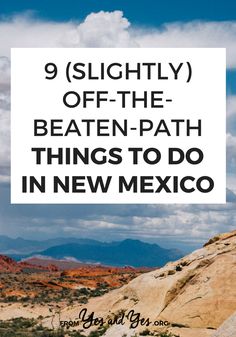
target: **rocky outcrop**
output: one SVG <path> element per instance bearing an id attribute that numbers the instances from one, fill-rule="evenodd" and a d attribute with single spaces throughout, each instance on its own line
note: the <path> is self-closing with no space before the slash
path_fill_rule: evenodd
<path id="1" fill-rule="evenodd" d="M 22 272 L 26 270 L 32 270 L 38 271 L 36 270 L 47 271 L 54 271 L 54 272 L 59 270 L 57 266 L 51 264 L 47 266 L 34 265 L 26 262 L 17 262 L 13 259 L 9 257 L 4 255 L 0 255 L 0 273 L 17 273 Z"/>
<path id="2" fill-rule="evenodd" d="M 13 259 L 9 257 L 4 255 L 0 255 L 0 272 L 20 272 L 21 268 L 20 267 L 17 263 L 17 262 L 13 260 Z"/>
<path id="3" fill-rule="evenodd" d="M 218 235 L 206 243 L 204 247 L 175 262 L 168 263 L 163 268 L 140 275 L 127 284 L 102 296 L 91 298 L 87 304 L 81 304 L 77 302 L 60 310 L 60 314 L 47 312 L 47 317 L 41 322 L 45 326 L 52 327 L 52 317 L 54 327 L 59 326 L 59 321 L 76 321 L 81 310 L 86 308 L 88 315 L 93 312 L 96 317 L 102 317 L 108 328 L 105 337 L 115 337 L 140 335 L 156 335 L 159 330 L 164 329 L 179 337 L 236 337 L 236 250 L 236 231 L 229 233 Z M 46 306 L 31 308 L 29 313 L 20 302 L 11 306 L 7 305 L 0 311 L 3 319 L 20 316 L 25 317 L 37 317 Z M 133 310 L 134 314 L 139 314 L 140 319 L 149 319 L 152 323 L 148 327 L 140 324 L 136 327 L 132 327 L 128 315 Z M 124 326 L 106 324 L 108 320 L 124 314 Z M 114 281 L 115 274 L 113 269 L 108 270 L 100 268 L 104 278 Z M 78 278 L 78 271 L 62 271 L 63 275 Z M 161 328 L 152 322 L 168 321 L 170 326 Z M 5 264 L 17 265 L 15 261 L 2 259 Z M 89 276 L 88 271 L 84 270 L 84 276 L 88 280 Z M 93 274 L 97 273 L 99 268 L 94 268 Z M 81 325 L 75 328 L 81 330 Z"/>
<path id="4" fill-rule="evenodd" d="M 142 275 L 136 278 L 128 284 L 117 290 L 111 292 L 100 298 L 91 299 L 86 307 L 91 312 L 95 312 L 97 316 L 101 316 L 105 319 L 109 316 L 122 312 L 128 313 L 132 309 L 143 317 L 148 318 L 152 321 L 161 320 L 166 320 L 173 326 L 178 329 L 179 336 L 192 336 L 190 331 L 206 331 L 205 336 L 210 336 L 236 310 L 236 231 L 229 233 L 220 235 L 208 242 L 204 247 L 177 261 L 169 263 L 162 268 Z M 61 312 L 61 319 L 66 319 L 76 317 L 81 307 L 77 306 L 73 308 L 68 308 Z M 144 330 L 144 327 L 138 327 L 137 331 Z M 150 326 L 150 330 L 156 330 L 156 327 Z M 129 323 L 127 319 L 126 325 L 129 329 Z"/>
<path id="5" fill-rule="evenodd" d="M 220 329 L 217 329 L 216 333 L 214 333 L 212 337 L 236 337 L 236 312 L 228 318 L 219 328 Z"/>

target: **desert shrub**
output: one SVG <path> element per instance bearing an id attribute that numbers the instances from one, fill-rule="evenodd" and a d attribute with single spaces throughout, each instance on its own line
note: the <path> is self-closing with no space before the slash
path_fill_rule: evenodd
<path id="1" fill-rule="evenodd" d="M 179 337 L 179 336 L 174 334 L 170 332 L 161 332 L 159 336 L 160 337 Z"/>
<path id="2" fill-rule="evenodd" d="M 79 298 L 78 302 L 82 304 L 87 304 L 88 303 L 88 299 L 86 297 L 83 297 Z"/>
<path id="3" fill-rule="evenodd" d="M 96 331 L 92 331 L 89 335 L 89 337 L 97 337 L 101 336 L 101 335 L 97 329 Z"/>
<path id="4" fill-rule="evenodd" d="M 189 264 L 188 261 L 183 261 L 179 264 L 181 264 L 182 267 L 183 265 L 183 267 L 188 265 Z"/>
<path id="5" fill-rule="evenodd" d="M 11 321 L 11 326 L 16 329 L 25 329 L 30 328 L 36 325 L 37 324 L 36 320 L 32 319 L 28 319 L 21 317 L 16 317 L 18 318 L 13 318 Z"/>
<path id="6" fill-rule="evenodd" d="M 92 297 L 96 297 L 101 296 L 107 292 L 107 289 L 103 289 L 97 288 L 98 289 L 91 290 L 91 292 L 90 296 Z"/>
<path id="7" fill-rule="evenodd" d="M 72 337 L 86 337 L 83 335 L 78 331 L 75 332 L 73 332 L 69 333 L 69 336 Z"/>
<path id="8" fill-rule="evenodd" d="M 82 288 L 77 290 L 77 294 L 78 296 L 83 295 L 89 295 L 90 293 L 89 289 L 87 288 Z"/>
<path id="9" fill-rule="evenodd" d="M 176 271 L 182 271 L 182 267 L 179 265 L 176 266 Z"/>
<path id="10" fill-rule="evenodd" d="M 27 297 L 22 297 L 21 300 L 21 302 L 26 302 L 30 301 L 30 297 L 26 296 Z"/>
<path id="11" fill-rule="evenodd" d="M 1 331 L 1 337 L 10 337 L 15 336 L 15 334 L 14 330 L 8 330 L 6 331 Z"/>
<path id="12" fill-rule="evenodd" d="M 96 284 L 98 285 L 99 289 L 107 289 L 108 287 L 108 283 L 107 282 L 104 282 Z"/>
<path id="13" fill-rule="evenodd" d="M 17 296 L 9 296 L 7 297 L 6 297 L 5 301 L 8 302 L 17 302 L 18 300 Z"/>
<path id="14" fill-rule="evenodd" d="M 150 331 L 151 330 L 145 329 L 144 331 L 140 332 L 140 336 L 149 336 L 151 334 Z"/>
<path id="15" fill-rule="evenodd" d="M 108 327 L 107 326 L 103 326 L 94 331 L 91 331 L 88 337 L 96 337 L 103 336 L 105 333 Z"/>
<path id="16" fill-rule="evenodd" d="M 185 325 L 180 323 L 172 323 L 171 326 L 173 327 L 184 328 L 189 327 Z"/>
<path id="17" fill-rule="evenodd" d="M 216 236 L 212 238 L 207 242 L 202 246 L 205 247 L 216 242 L 220 240 L 220 237 L 218 236 Z"/>
<path id="18" fill-rule="evenodd" d="M 44 331 L 46 332 L 42 332 L 44 333 L 39 336 L 42 337 L 65 337 L 65 336 L 64 332 L 60 331 L 55 331 L 57 332 L 51 331 Z"/>
<path id="19" fill-rule="evenodd" d="M 42 325 L 37 325 L 37 320 L 33 319 L 28 319 L 20 317 L 5 321 L 0 321 L 0 336 L 3 337 L 11 337 L 15 336 L 20 337 L 65 337 L 65 333 L 61 330 L 54 331 L 43 327 Z"/>

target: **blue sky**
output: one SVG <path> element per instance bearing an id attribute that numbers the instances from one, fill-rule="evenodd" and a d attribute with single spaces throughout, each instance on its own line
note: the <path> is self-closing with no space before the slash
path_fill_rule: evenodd
<path id="1" fill-rule="evenodd" d="M 229 95 L 236 94 L 236 73 L 235 69 L 234 71 L 230 70 L 232 71 L 227 71 L 227 95 Z"/>
<path id="2" fill-rule="evenodd" d="M 176 0 L 156 0 L 136 1 L 134 7 L 134 1 L 130 0 L 66 0 L 66 6 L 64 1 L 58 1 L 55 6 L 55 1 L 39 0 L 34 1 L 30 0 L 11 0 L 7 1 L 2 1 L 0 5 L 0 14 L 2 18 L 30 11 L 39 19 L 56 21 L 60 22 L 74 20 L 79 22 L 92 12 L 107 11 L 122 10 L 124 14 L 133 25 L 148 27 L 159 27 L 167 23 L 176 22 L 186 22 L 199 20 L 202 21 L 231 21 L 235 20 L 235 15 L 236 8 L 235 1 L 231 0 L 200 0 L 196 1 L 182 0 L 174 1 Z M 236 80 L 236 71 L 227 71 L 227 93 L 236 93 L 236 86 L 234 84 Z"/>
<path id="3" fill-rule="evenodd" d="M 217 21 L 229 21 L 235 19 L 235 0 L 192 0 L 194 1 L 186 0 L 136 0 L 73 0 L 62 1 L 36 0 L 12 0 L 4 1 L 2 0 L 0 6 L 0 13 L 4 15 L 10 15 L 14 13 L 24 12 L 26 10 L 31 10 L 36 11 L 38 16 L 45 19 L 60 21 L 65 21 L 73 19 L 82 19 L 92 12 L 122 10 L 125 16 L 134 24 L 141 25 L 156 26 L 164 23 L 178 21 L 184 22 L 194 20 Z"/>
<path id="4" fill-rule="evenodd" d="M 65 1 L 33 0 L 0 0 L 0 233 L 14 237 L 19 236 L 42 239 L 49 237 L 69 236 L 86 237 L 102 240 L 118 240 L 130 237 L 152 242 L 159 242 L 164 246 L 179 247 L 188 250 L 199 246 L 210 237 L 217 233 L 231 230 L 236 227 L 236 2 L 231 0 L 200 0 L 196 1 L 184 0 L 136 0 L 69 0 Z M 134 46 L 147 47 L 227 47 L 227 173 L 228 201 L 226 205 L 116 205 L 69 205 L 65 206 L 35 205 L 10 205 L 9 197 L 10 183 L 9 170 L 10 162 L 10 47 L 85 47 L 89 46 L 104 47 Z"/>

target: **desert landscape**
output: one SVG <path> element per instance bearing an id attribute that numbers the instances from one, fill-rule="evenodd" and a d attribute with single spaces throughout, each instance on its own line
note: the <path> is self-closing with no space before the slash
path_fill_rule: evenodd
<path id="1" fill-rule="evenodd" d="M 22 262 L 18 262 L 6 256 L 0 256 L 0 336 L 43 336 L 74 337 L 91 336 L 123 337 L 146 336 L 175 337 L 233 337 L 236 333 L 236 231 L 228 233 L 221 234 L 211 239 L 200 249 L 174 262 L 170 262 L 161 268 L 149 268 L 115 267 L 80 264 L 77 269 L 74 261 L 71 268 L 70 262 L 56 260 L 32 258 Z"/>
<path id="2" fill-rule="evenodd" d="M 152 268 L 112 267 L 99 265 L 85 264 L 73 261 L 66 260 L 46 259 L 36 257 L 30 258 L 23 262 L 18 262 L 8 256 L 0 255 L 0 336 L 65 336 L 64 332 L 58 331 L 56 322 L 54 328 L 53 317 L 65 309 L 80 304 L 87 304 L 90 298 L 101 296 L 114 289 L 119 288 L 141 274 L 152 270 Z M 42 326 L 43 320 L 52 316 L 51 326 L 47 328 Z M 68 336 L 80 336 L 79 332 L 73 333 L 68 334 Z M 11 316 L 8 316 L 10 310 Z"/>
<path id="3" fill-rule="evenodd" d="M 58 1 L 0 0 L 0 337 L 232 337 L 236 337 L 236 0 L 171 1 L 165 0 L 113 1 L 78 0 Z"/>

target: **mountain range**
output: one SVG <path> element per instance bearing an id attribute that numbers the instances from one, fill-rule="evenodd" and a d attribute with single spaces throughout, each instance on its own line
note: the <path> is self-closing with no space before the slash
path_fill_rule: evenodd
<path id="1" fill-rule="evenodd" d="M 19 237 L 14 239 L 4 235 L 0 235 L 0 254 L 13 255 L 13 254 L 18 255 L 26 255 L 31 253 L 35 251 L 39 251 L 44 250 L 53 246 L 70 243 L 87 244 L 93 245 L 94 244 L 98 244 L 101 242 L 94 240 L 89 239 L 71 238 L 72 237 L 66 238 L 57 238 L 44 240 L 40 241 L 36 240 L 30 240 Z"/>
<path id="2" fill-rule="evenodd" d="M 127 239 L 122 241 L 112 242 L 102 242 L 88 239 L 68 238 L 59 238 L 42 241 L 27 240 L 20 238 L 14 239 L 4 236 L 0 236 L 0 254 L 6 254 L 18 260 L 23 258 L 27 258 L 38 255 L 55 259 L 75 259 L 85 263 L 99 263 L 104 265 L 119 266 L 128 266 L 139 267 L 143 266 L 150 267 L 159 267 L 170 261 L 176 260 L 184 255 L 180 251 L 173 249 L 165 249 L 156 244 L 151 244 L 137 240 Z"/>

